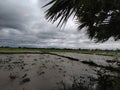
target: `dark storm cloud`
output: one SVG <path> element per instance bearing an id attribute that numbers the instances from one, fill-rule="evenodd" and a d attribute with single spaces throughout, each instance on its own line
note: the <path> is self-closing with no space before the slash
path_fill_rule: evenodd
<path id="1" fill-rule="evenodd" d="M 17 0 L 1 0 L 0 3 L 0 27 L 3 28 L 10 28 L 23 30 L 26 29 L 29 22 L 32 21 L 35 16 L 34 17 L 34 12 L 33 12 L 35 8 L 31 8 L 32 6 L 33 5 L 29 6 L 31 5 L 27 5 L 31 3 L 29 2 L 30 0 L 23 1 Z"/>
<path id="2" fill-rule="evenodd" d="M 45 19 L 45 13 L 46 8 L 40 8 L 43 6 L 50 1 L 48 0 L 6 0 L 1 0 L 0 3 L 0 46 L 13 46 L 17 47 L 17 46 L 36 47 L 44 47 L 63 48 L 90 48 L 109 49 L 114 49 L 118 48 L 120 49 L 119 41 L 117 42 L 115 42 L 111 40 L 105 43 L 101 44 L 96 44 L 89 40 L 84 31 L 77 31 L 77 25 L 75 24 L 74 23 L 73 19 L 70 19 L 67 24 L 65 28 L 62 28 L 62 29 L 58 27 L 56 29 L 56 23 L 54 24 L 52 24 Z"/>

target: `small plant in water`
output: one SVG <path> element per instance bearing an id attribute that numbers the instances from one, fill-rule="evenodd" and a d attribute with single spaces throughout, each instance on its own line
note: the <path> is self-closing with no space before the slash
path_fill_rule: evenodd
<path id="1" fill-rule="evenodd" d="M 99 66 L 91 60 L 87 61 L 82 61 L 82 63 L 87 64 L 91 66 Z"/>
<path id="2" fill-rule="evenodd" d="M 11 72 L 9 76 L 10 79 L 13 80 L 17 78 L 17 72 Z"/>
<path id="3" fill-rule="evenodd" d="M 20 84 L 24 84 L 25 83 L 30 82 L 30 78 L 24 78 L 20 83 Z"/>
<path id="4" fill-rule="evenodd" d="M 65 84 L 65 83 L 62 82 L 61 84 L 62 86 L 61 85 L 62 88 L 57 89 L 60 90 L 120 90 L 120 77 L 118 73 L 118 75 L 114 75 L 109 72 L 105 68 L 101 68 L 101 69 L 97 71 L 97 74 L 98 78 L 94 80 L 96 81 L 92 83 L 94 84 L 90 86 L 91 85 L 85 86 L 84 83 L 79 82 L 79 79 L 81 78 L 75 79 L 74 77 L 73 84 L 69 87 L 68 88 Z"/>
<path id="5" fill-rule="evenodd" d="M 120 90 L 120 78 L 119 74 L 118 76 L 116 75 L 117 76 L 113 75 L 112 75 L 109 73 L 108 72 L 106 69 L 101 69 L 97 72 L 98 78 L 98 84 L 96 90 Z"/>

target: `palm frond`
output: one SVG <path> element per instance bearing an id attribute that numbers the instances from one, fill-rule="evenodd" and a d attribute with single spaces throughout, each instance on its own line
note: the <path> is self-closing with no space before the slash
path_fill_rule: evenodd
<path id="1" fill-rule="evenodd" d="M 56 22 L 58 19 L 59 21 L 58 26 L 61 25 L 62 25 L 67 22 L 67 21 L 73 14 L 73 17 L 77 17 L 77 21 L 79 24 L 79 25 L 78 29 L 80 30 L 85 27 L 88 27 L 87 32 L 88 36 L 92 39 L 96 39 L 96 41 L 100 41 L 103 42 L 107 40 L 111 37 L 114 37 L 115 41 L 116 40 L 120 39 L 120 0 L 53 0 L 44 6 L 45 7 L 51 5 L 53 5 L 44 13 L 46 13 L 46 17 L 49 21 Z"/>

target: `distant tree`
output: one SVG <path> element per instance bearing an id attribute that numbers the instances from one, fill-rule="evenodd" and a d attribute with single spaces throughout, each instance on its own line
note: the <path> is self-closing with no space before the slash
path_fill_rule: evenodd
<path id="1" fill-rule="evenodd" d="M 78 29 L 80 30 L 85 27 L 87 28 L 87 33 L 90 39 L 95 39 L 97 43 L 98 42 L 102 42 L 106 41 L 111 37 L 113 37 L 115 41 L 120 39 L 120 0 L 53 0 L 43 7 L 50 6 L 48 10 L 46 12 L 46 18 L 51 21 L 54 22 L 58 20 L 60 20 L 59 21 L 58 25 L 62 25 L 67 22 L 67 21 L 72 14 L 74 18 L 75 17 L 76 17 L 79 24 L 79 25 Z"/>

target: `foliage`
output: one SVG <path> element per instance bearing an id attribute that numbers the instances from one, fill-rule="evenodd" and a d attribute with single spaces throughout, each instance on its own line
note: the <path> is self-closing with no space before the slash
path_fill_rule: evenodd
<path id="1" fill-rule="evenodd" d="M 120 77 L 118 73 L 118 76 L 115 76 L 114 74 L 114 76 L 109 74 L 107 71 L 108 70 L 102 69 L 101 69 L 97 72 L 98 78 L 98 84 L 96 90 L 119 90 L 120 88 Z"/>
<path id="2" fill-rule="evenodd" d="M 99 68 L 101 69 L 96 72 L 97 74 L 97 78 L 91 77 L 90 76 L 91 81 L 90 81 L 88 86 L 85 86 L 85 84 L 81 82 L 80 83 L 81 79 L 80 78 L 74 79 L 73 84 L 69 87 L 66 86 L 65 83 L 61 83 L 62 87 L 62 88 L 57 89 L 60 90 L 120 90 L 120 77 L 118 73 L 118 75 L 114 75 L 110 74 L 106 69 Z"/>
<path id="3" fill-rule="evenodd" d="M 58 25 L 62 25 L 67 22 L 67 21 L 70 17 L 71 16 L 76 17 L 79 24 L 79 25 L 78 29 L 80 30 L 85 27 L 87 28 L 87 33 L 90 39 L 94 39 L 97 42 L 102 42 L 106 41 L 111 37 L 113 37 L 115 41 L 120 39 L 120 0 L 52 0 L 52 1 L 45 5 L 44 7 L 51 5 L 51 6 L 46 12 L 46 18 L 53 22 L 53 23 L 58 20 L 60 20 L 59 21 Z"/>

